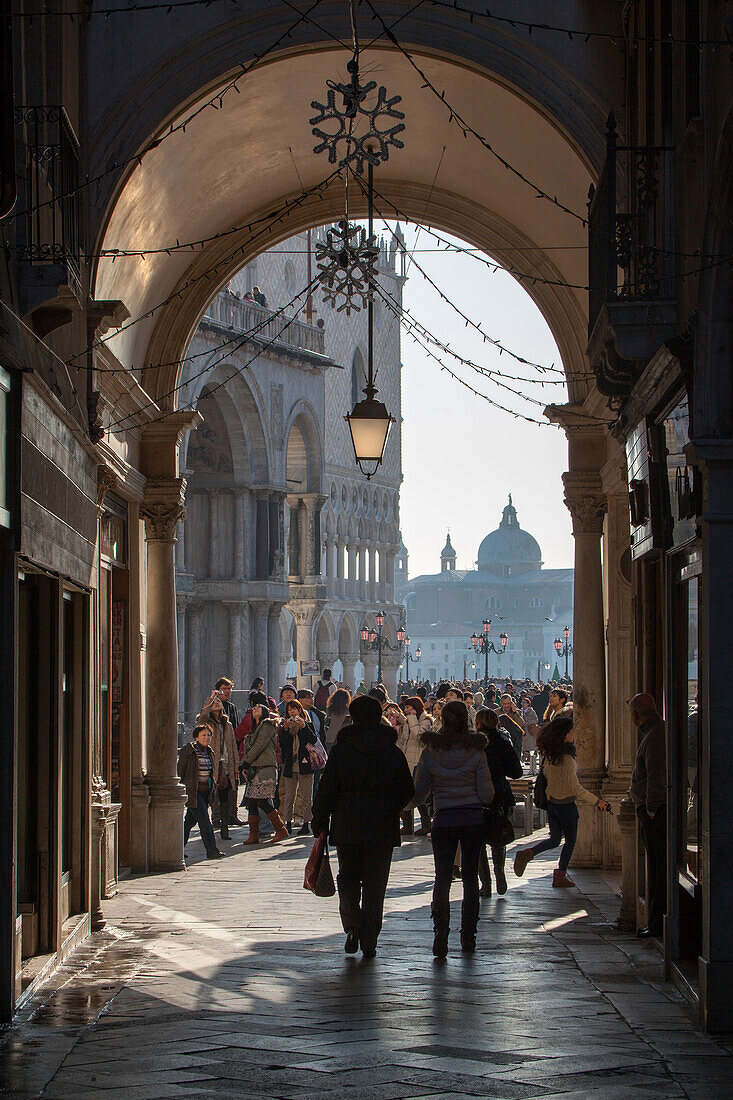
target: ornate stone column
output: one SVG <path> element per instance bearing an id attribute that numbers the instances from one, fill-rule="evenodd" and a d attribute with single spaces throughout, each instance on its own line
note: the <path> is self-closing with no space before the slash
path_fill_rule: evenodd
<path id="1" fill-rule="evenodd" d="M 352 543 L 348 545 L 347 551 L 348 557 L 348 579 L 345 586 L 345 594 L 355 599 L 358 599 L 358 584 L 356 578 L 356 571 L 357 549 L 356 545 Z"/>
<path id="2" fill-rule="evenodd" d="M 221 576 L 222 572 L 221 565 L 221 532 L 220 528 L 221 516 L 221 495 L 218 488 L 209 488 L 209 576 Z"/>
<path id="3" fill-rule="evenodd" d="M 377 547 L 373 543 L 369 548 L 369 598 L 371 603 L 376 603 L 378 599 L 377 584 Z"/>
<path id="4" fill-rule="evenodd" d="M 343 667 L 343 681 L 348 690 L 353 694 L 358 686 L 355 677 L 356 663 L 358 659 L 358 654 L 342 654 L 340 657 Z"/>
<path id="5" fill-rule="evenodd" d="M 310 601 L 298 601 L 290 601 L 289 608 L 295 621 L 296 633 L 296 645 L 298 666 L 297 679 L 297 687 L 311 687 L 311 678 L 300 676 L 301 661 L 314 661 L 314 632 L 313 628 L 316 617 L 320 609 L 320 605 Z"/>
<path id="6" fill-rule="evenodd" d="M 265 579 L 269 577 L 270 569 L 270 537 L 269 494 L 267 490 L 256 490 L 256 561 L 255 576 L 259 579 Z"/>
<path id="7" fill-rule="evenodd" d="M 344 598 L 346 594 L 346 584 L 344 574 L 344 564 L 345 560 L 346 544 L 344 538 L 338 538 L 336 544 L 337 551 L 336 554 L 336 576 L 337 580 L 336 593 L 339 598 Z"/>
<path id="8" fill-rule="evenodd" d="M 269 681 L 268 656 L 268 635 L 269 603 L 265 602 L 256 602 L 254 606 L 254 643 L 253 666 L 253 676 L 262 676 L 265 680 L 265 685 L 270 692 L 272 688 Z"/>
<path id="9" fill-rule="evenodd" d="M 150 792 L 149 864 L 152 872 L 183 869 L 183 818 L 186 794 L 176 775 L 178 698 L 176 612 L 174 549 L 176 527 L 183 516 L 184 484 L 181 478 L 148 479 L 141 514 L 145 522 L 147 549 L 147 639 L 146 684 L 147 781 Z"/>
<path id="10" fill-rule="evenodd" d="M 358 571 L 359 575 L 358 580 L 358 598 L 365 602 L 368 600 L 367 576 L 366 553 L 366 544 L 360 543 L 358 547 L 358 558 L 359 564 Z"/>
<path id="11" fill-rule="evenodd" d="M 277 699 L 279 688 L 284 680 L 284 663 L 281 652 L 280 623 L 281 614 L 284 604 L 277 602 L 270 605 L 268 620 L 268 669 L 269 679 L 268 684 L 270 693 Z"/>
<path id="12" fill-rule="evenodd" d="M 229 614 L 229 671 L 227 675 L 231 677 L 236 685 L 242 686 L 242 644 L 241 603 L 237 601 L 227 602 Z"/>
<path id="13" fill-rule="evenodd" d="M 185 711 L 187 666 L 186 657 L 187 635 L 187 597 L 178 596 L 176 601 L 177 613 L 178 673 L 178 687 L 179 713 Z"/>
<path id="14" fill-rule="evenodd" d="M 187 611 L 187 662 L 186 673 L 187 693 L 185 703 L 187 721 L 192 722 L 203 703 L 201 675 L 202 616 L 204 605 L 202 601 L 189 601 Z"/>
<path id="15" fill-rule="evenodd" d="M 382 658 L 382 679 L 390 699 L 396 699 L 398 678 L 398 672 L 401 662 L 401 657 L 397 654 L 386 652 Z"/>
<path id="16" fill-rule="evenodd" d="M 574 658 L 573 701 L 578 773 L 581 784 L 599 796 L 605 776 L 605 666 L 601 545 L 606 501 L 602 488 L 600 474 L 584 471 L 564 474 L 565 502 L 572 515 L 575 546 L 573 654 Z M 573 866 L 592 867 L 601 865 L 603 859 L 605 819 L 590 804 L 579 802 L 580 820 L 579 836 L 573 859 Z"/>
<path id="17" fill-rule="evenodd" d="M 177 541 L 175 545 L 175 567 L 177 572 L 186 572 L 185 563 L 186 552 L 185 549 L 185 522 L 181 522 L 178 529 L 177 537 Z"/>
<path id="18" fill-rule="evenodd" d="M 377 655 L 371 652 L 367 652 L 362 654 L 361 658 L 364 665 L 364 682 L 367 693 L 372 684 L 376 681 L 378 668 Z"/>
<path id="19" fill-rule="evenodd" d="M 240 655 L 241 680 L 237 686 L 247 691 L 256 673 L 252 669 L 251 617 L 250 604 L 246 601 L 240 604 Z"/>
<path id="20" fill-rule="evenodd" d="M 247 533 L 246 526 L 247 502 L 247 490 L 241 486 L 236 486 L 234 494 L 234 579 L 241 582 L 246 579 L 248 575 Z"/>
<path id="21" fill-rule="evenodd" d="M 301 580 L 306 583 L 318 583 L 321 579 L 320 547 L 321 543 L 320 530 L 320 513 L 326 498 L 319 494 L 307 494 L 302 498 L 304 507 L 301 548 Z"/>
<path id="22" fill-rule="evenodd" d="M 399 548 L 392 547 L 387 548 L 386 569 L 386 585 L 385 600 L 388 602 L 394 601 L 395 595 L 395 556 Z"/>

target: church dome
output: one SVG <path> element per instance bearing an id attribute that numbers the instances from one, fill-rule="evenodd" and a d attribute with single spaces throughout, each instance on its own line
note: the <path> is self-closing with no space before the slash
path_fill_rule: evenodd
<path id="1" fill-rule="evenodd" d="M 477 563 L 479 569 L 497 566 L 523 566 L 527 568 L 538 568 L 542 565 L 541 550 L 539 544 L 531 534 L 520 527 L 510 494 L 508 505 L 504 508 L 501 522 L 498 528 L 487 535 L 483 540 L 479 548 Z"/>

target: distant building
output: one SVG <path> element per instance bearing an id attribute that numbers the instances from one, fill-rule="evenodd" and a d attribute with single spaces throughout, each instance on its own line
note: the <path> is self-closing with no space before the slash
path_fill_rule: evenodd
<path id="1" fill-rule="evenodd" d="M 399 550 L 396 577 L 405 577 L 396 594 L 405 603 L 407 631 L 411 639 L 411 652 L 421 646 L 422 662 L 411 666 L 411 675 L 433 680 L 483 677 L 485 667 L 485 656 L 475 653 L 469 640 L 473 632 L 481 633 L 483 619 L 491 620 L 490 640 L 501 651 L 499 636 L 504 631 L 509 638 L 505 653 L 489 653 L 489 677 L 544 678 L 550 676 L 557 659 L 553 643 L 565 626 L 573 627 L 573 569 L 543 569 L 541 549 L 536 539 L 520 526 L 510 495 L 498 528 L 487 535 L 479 547 L 475 570 L 456 569 L 456 553 L 449 534 L 440 556 L 440 572 L 408 578 L 407 549 Z M 572 655 L 569 668 L 572 675 Z"/>

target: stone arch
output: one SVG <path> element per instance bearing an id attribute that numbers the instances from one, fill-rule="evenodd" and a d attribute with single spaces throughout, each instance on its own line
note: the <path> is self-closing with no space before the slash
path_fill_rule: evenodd
<path id="1" fill-rule="evenodd" d="M 210 242 L 197 253 L 161 252 L 142 279 L 134 257 L 123 265 L 100 259 L 94 276 L 96 298 L 121 298 L 137 321 L 109 342 L 124 364 L 147 364 L 142 381 L 166 409 L 174 406 L 175 366 L 214 289 L 265 248 L 313 224 L 322 224 L 341 213 L 341 187 L 327 187 L 305 199 L 282 193 L 282 179 L 289 178 L 276 157 L 258 157 L 257 141 L 268 138 L 259 124 L 237 108 L 230 96 L 217 113 L 200 114 L 187 125 L 186 141 L 162 141 L 146 155 L 109 206 L 98 244 L 111 248 L 135 247 L 151 232 L 160 240 L 209 234 Z M 569 244 L 585 245 L 585 227 L 551 203 L 535 199 L 531 188 L 508 175 L 487 153 L 479 155 L 455 140 L 444 106 L 430 99 L 393 49 L 374 48 L 373 59 L 383 66 L 386 83 L 400 87 L 410 123 L 411 161 L 390 158 L 379 180 L 380 193 L 406 215 L 455 233 L 508 264 L 517 246 L 531 248 L 526 275 L 583 286 L 586 278 L 584 263 L 575 252 L 559 256 L 542 251 L 542 240 L 557 230 Z M 482 103 L 482 118 L 496 120 L 506 152 L 524 164 L 527 174 L 541 170 L 545 188 L 559 192 L 568 206 L 583 215 L 591 164 L 600 162 L 606 102 L 582 86 L 578 72 L 568 68 L 562 75 L 577 94 L 544 98 L 543 82 L 557 79 L 558 65 L 541 66 L 524 93 L 516 87 L 519 70 L 526 71 L 526 57 L 519 57 L 514 83 L 491 70 L 486 52 L 469 60 L 463 55 L 486 35 L 484 29 L 469 37 L 457 35 L 450 53 L 452 22 L 447 20 L 444 55 L 425 52 L 422 62 L 457 102 Z M 312 135 L 289 103 L 307 102 L 338 63 L 331 50 L 312 49 L 307 55 L 296 52 L 253 71 L 247 83 L 281 112 L 285 149 L 291 129 L 304 187 L 323 180 L 323 164 L 312 153 Z M 525 285 L 544 315 L 559 346 L 570 381 L 571 401 L 585 396 L 585 293 L 545 282 Z M 441 187 L 435 186 L 433 152 L 444 133 L 449 152 L 441 168 Z M 268 216 L 289 199 L 294 200 L 288 214 L 279 217 L 277 232 L 261 233 Z M 184 152 L 193 141 L 202 149 L 195 170 Z M 171 181 L 165 203 L 160 201 L 160 177 Z M 354 215 L 363 213 L 363 199 L 354 195 Z M 222 174 L 225 158 L 227 177 L 237 181 L 230 191 Z M 471 156 L 472 172 L 466 172 L 466 156 Z M 248 209 L 242 209 L 242 194 L 248 195 Z M 491 194 L 491 211 L 483 204 Z M 288 104 L 280 100 L 288 88 Z"/>
<path id="2" fill-rule="evenodd" d="M 339 625 L 338 640 L 338 650 L 341 655 L 358 655 L 360 643 L 359 634 L 360 627 L 356 621 L 356 617 L 354 612 L 347 612 L 343 616 Z"/>
<path id="3" fill-rule="evenodd" d="M 307 402 L 299 401 L 291 411 L 284 435 L 286 441 L 286 483 L 288 492 L 295 494 L 307 492 L 312 493 L 320 491 L 322 479 L 323 457 L 321 434 L 315 412 Z"/>
<path id="4" fill-rule="evenodd" d="M 324 656 L 333 661 L 338 654 L 338 634 L 332 614 L 328 609 L 324 609 L 317 621 L 314 628 L 316 651 L 319 659 Z"/>

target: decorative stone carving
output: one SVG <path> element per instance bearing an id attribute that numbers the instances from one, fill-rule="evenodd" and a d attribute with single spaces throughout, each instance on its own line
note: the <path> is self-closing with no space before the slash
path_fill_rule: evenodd
<path id="1" fill-rule="evenodd" d="M 148 479 L 145 496 L 140 509 L 141 518 L 145 520 L 147 541 L 155 541 L 172 542 L 176 541 L 176 526 L 185 516 L 184 502 L 185 496 L 185 482 L 183 478 L 173 478 L 169 479 Z"/>
<path id="2" fill-rule="evenodd" d="M 604 518 L 607 506 L 605 497 L 601 494 L 590 494 L 575 498 L 568 496 L 566 491 L 565 503 L 571 514 L 573 522 L 573 534 L 587 533 L 602 534 Z"/>
<path id="3" fill-rule="evenodd" d="M 115 490 L 119 484 L 119 479 L 115 473 L 105 464 L 97 464 L 97 505 L 101 509 L 107 492 Z"/>

